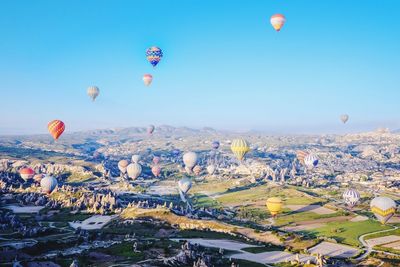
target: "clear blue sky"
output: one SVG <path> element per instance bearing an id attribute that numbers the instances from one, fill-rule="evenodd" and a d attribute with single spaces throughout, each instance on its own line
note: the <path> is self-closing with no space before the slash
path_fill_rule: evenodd
<path id="1" fill-rule="evenodd" d="M 272 0 L 246 1 L 222 0 L 120 1 L 80 0 L 36 1 L 1 0 L 0 8 L 0 134 L 27 133 L 46 133 L 48 121 L 61 118 L 66 124 L 68 131 L 102 128 L 167 124 L 178 126 L 200 127 L 207 126 L 223 129 L 300 133 L 309 132 L 334 132 L 372 130 L 377 127 L 400 128 L 400 0 L 388 0 Z M 164 50 L 164 58 L 154 70 L 145 58 L 145 48 L 156 45 Z M 268 19 L 275 13 L 283 13 L 288 21 L 280 33 L 274 32 Z M 85 93 L 89 85 L 97 85 L 102 92 L 94 104 Z M 144 86 L 141 78 L 144 73 L 154 74 L 153 84 L 149 87 Z M 339 118 L 340 113 L 347 113 L 352 117 L 346 126 L 341 125 Z"/>

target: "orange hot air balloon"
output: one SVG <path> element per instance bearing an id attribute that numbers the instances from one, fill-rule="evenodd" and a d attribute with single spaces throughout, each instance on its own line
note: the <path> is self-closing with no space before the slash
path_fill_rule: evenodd
<path id="1" fill-rule="evenodd" d="M 281 14 L 276 14 L 272 16 L 271 15 L 270 22 L 275 30 L 279 32 L 283 26 L 285 24 L 286 20 L 285 16 Z"/>
<path id="2" fill-rule="evenodd" d="M 51 135 L 53 136 L 54 140 L 58 140 L 58 139 L 64 131 L 65 129 L 65 124 L 60 120 L 52 120 L 48 125 L 48 129 Z"/>

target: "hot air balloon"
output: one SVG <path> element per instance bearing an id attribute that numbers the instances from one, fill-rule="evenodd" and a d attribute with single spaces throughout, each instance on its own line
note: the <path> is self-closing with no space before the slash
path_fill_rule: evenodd
<path id="1" fill-rule="evenodd" d="M 129 164 L 130 163 L 126 160 L 122 160 L 118 162 L 118 167 L 121 173 L 125 174 L 127 171 L 127 167 Z"/>
<path id="2" fill-rule="evenodd" d="M 33 177 L 35 173 L 33 169 L 29 168 L 24 168 L 19 171 L 19 172 L 22 179 L 26 181 L 33 178 Z"/>
<path id="3" fill-rule="evenodd" d="M 396 208 L 396 204 L 391 198 L 385 197 L 377 197 L 372 200 L 370 204 L 371 210 L 379 221 L 383 224 L 384 224 L 395 214 Z"/>
<path id="4" fill-rule="evenodd" d="M 231 146 L 231 150 L 239 161 L 243 160 L 243 159 L 246 154 L 246 153 L 250 151 L 250 148 L 246 140 L 242 139 L 236 139 L 232 141 Z"/>
<path id="5" fill-rule="evenodd" d="M 195 174 L 197 176 L 199 176 L 200 175 L 202 170 L 201 166 L 197 165 L 193 168 L 194 175 Z"/>
<path id="6" fill-rule="evenodd" d="M 276 14 L 272 16 L 271 15 L 270 22 L 275 30 L 279 32 L 285 23 L 286 22 L 286 18 L 281 14 Z"/>
<path id="7" fill-rule="evenodd" d="M 184 194 L 187 194 L 189 190 L 190 190 L 192 186 L 192 182 L 189 178 L 185 177 L 181 179 L 178 183 L 178 187 L 180 191 Z"/>
<path id="8" fill-rule="evenodd" d="M 349 119 L 349 115 L 345 114 L 344 114 L 340 116 L 340 120 L 345 124 L 348 120 Z"/>
<path id="9" fill-rule="evenodd" d="M 267 199 L 266 204 L 267 208 L 273 217 L 276 217 L 278 213 L 280 213 L 282 210 L 283 204 L 282 200 L 278 197 L 272 197 Z"/>
<path id="10" fill-rule="evenodd" d="M 42 191 L 43 192 L 47 194 L 51 194 L 56 187 L 57 187 L 58 183 L 56 179 L 54 177 L 50 176 L 45 176 L 42 180 L 41 178 L 40 184 Z"/>
<path id="11" fill-rule="evenodd" d="M 143 75 L 143 78 L 142 78 L 145 85 L 148 86 L 152 83 L 153 77 L 151 74 L 147 74 Z"/>
<path id="12" fill-rule="evenodd" d="M 185 165 L 185 168 L 192 170 L 195 165 L 196 165 L 198 158 L 196 153 L 194 152 L 188 152 L 183 155 L 183 161 Z"/>
<path id="13" fill-rule="evenodd" d="M 178 157 L 180 154 L 180 150 L 178 149 L 174 149 L 172 152 L 172 154 L 176 157 Z"/>
<path id="14" fill-rule="evenodd" d="M 155 165 L 159 164 L 160 160 L 160 157 L 156 156 L 154 156 L 152 160 L 154 164 L 157 164 Z"/>
<path id="15" fill-rule="evenodd" d="M 213 141 L 212 144 L 212 148 L 214 149 L 218 149 L 220 145 L 220 142 L 218 141 Z"/>
<path id="16" fill-rule="evenodd" d="M 131 161 L 134 163 L 138 163 L 140 161 L 141 157 L 140 155 L 136 154 L 132 156 Z"/>
<path id="17" fill-rule="evenodd" d="M 354 189 L 351 188 L 347 190 L 343 193 L 343 198 L 346 204 L 351 208 L 352 208 L 356 205 L 360 198 L 360 195 L 358 191 Z"/>
<path id="18" fill-rule="evenodd" d="M 155 128 L 155 126 L 153 125 L 149 125 L 147 128 L 147 133 L 150 135 L 154 132 Z"/>
<path id="19" fill-rule="evenodd" d="M 48 123 L 48 129 L 51 135 L 53 136 L 54 140 L 58 140 L 58 139 L 64 131 L 65 129 L 65 124 L 60 120 L 54 120 Z"/>
<path id="20" fill-rule="evenodd" d="M 98 87 L 96 86 L 90 86 L 87 90 L 87 92 L 88 96 L 93 100 L 91 101 L 95 101 L 95 100 L 99 94 L 100 91 Z"/>
<path id="21" fill-rule="evenodd" d="M 215 165 L 210 165 L 208 166 L 207 167 L 207 172 L 211 175 L 213 175 L 216 169 Z"/>
<path id="22" fill-rule="evenodd" d="M 308 154 L 304 159 L 304 164 L 308 169 L 312 169 L 317 166 L 319 161 L 317 157 L 313 154 Z"/>
<path id="23" fill-rule="evenodd" d="M 127 166 L 127 172 L 129 177 L 134 180 L 138 178 L 140 175 L 142 171 L 142 168 L 140 164 L 136 163 L 132 163 Z"/>
<path id="24" fill-rule="evenodd" d="M 158 165 L 154 165 L 151 170 L 153 174 L 155 177 L 159 177 L 159 176 L 161 172 L 161 167 Z"/>
<path id="25" fill-rule="evenodd" d="M 297 151 L 296 153 L 296 157 L 299 162 L 304 165 L 304 159 L 308 154 L 307 152 L 303 151 Z"/>
<path id="26" fill-rule="evenodd" d="M 154 46 L 149 48 L 146 51 L 146 55 L 147 59 L 152 65 L 154 67 L 158 64 L 163 56 L 163 53 L 161 49 L 157 47 Z"/>

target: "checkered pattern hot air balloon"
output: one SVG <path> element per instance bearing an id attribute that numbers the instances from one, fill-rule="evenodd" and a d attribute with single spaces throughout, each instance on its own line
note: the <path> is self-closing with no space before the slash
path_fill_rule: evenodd
<path id="1" fill-rule="evenodd" d="M 146 51 L 146 55 L 147 59 L 152 65 L 154 67 L 158 64 L 163 56 L 163 53 L 161 49 L 157 47 L 154 46 L 149 48 Z"/>

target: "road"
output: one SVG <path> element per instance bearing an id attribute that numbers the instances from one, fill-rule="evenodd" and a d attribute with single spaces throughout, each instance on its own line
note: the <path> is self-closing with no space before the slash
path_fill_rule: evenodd
<path id="1" fill-rule="evenodd" d="M 393 226 L 393 227 L 394 228 L 385 230 L 369 233 L 362 235 L 359 237 L 359 241 L 362 243 L 363 247 L 367 249 L 365 253 L 359 256 L 356 260 L 361 260 L 367 257 L 370 253 L 374 251 L 382 253 L 387 255 L 398 256 L 398 254 L 391 253 L 389 252 L 379 251 L 373 250 L 373 247 L 368 244 L 364 239 L 367 236 L 379 233 L 387 232 L 392 231 L 399 228 L 397 226 Z"/>

